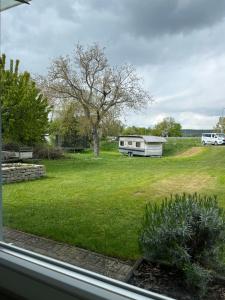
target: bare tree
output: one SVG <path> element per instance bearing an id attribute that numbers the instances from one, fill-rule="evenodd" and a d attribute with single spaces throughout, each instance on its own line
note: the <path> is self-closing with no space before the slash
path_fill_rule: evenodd
<path id="1" fill-rule="evenodd" d="M 139 109 L 152 100 L 151 96 L 143 89 L 140 79 L 132 65 L 125 65 L 118 67 L 111 67 L 108 62 L 103 49 L 96 44 L 85 49 L 80 44 L 76 48 L 73 57 L 60 57 L 52 62 L 47 78 L 44 81 L 45 90 L 58 100 L 62 99 L 66 101 L 75 101 L 81 106 L 86 118 L 90 124 L 92 131 L 94 155 L 99 156 L 99 131 L 102 125 L 103 120 L 111 110 L 116 110 L 119 115 L 124 108 Z"/>

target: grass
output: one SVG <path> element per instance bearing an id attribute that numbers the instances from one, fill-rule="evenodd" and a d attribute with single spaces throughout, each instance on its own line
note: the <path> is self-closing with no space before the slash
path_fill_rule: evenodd
<path id="1" fill-rule="evenodd" d="M 201 142 L 200 138 L 181 138 L 177 137 L 177 138 L 170 137 L 169 139 L 168 137 L 168 143 L 165 144 L 165 148 L 164 155 L 167 156 L 175 155 L 179 153 L 181 153 L 193 147 L 197 147 L 201 146 Z"/>
<path id="2" fill-rule="evenodd" d="M 90 152 L 79 154 L 72 154 L 65 159 L 54 161 L 44 161 L 47 171 L 47 178 L 30 182 L 4 185 L 4 224 L 9 227 L 14 228 L 56 240 L 65 242 L 108 255 L 128 259 L 136 259 L 140 255 L 137 240 L 145 205 L 149 201 L 160 201 L 171 193 L 194 192 L 200 192 L 204 194 L 217 194 L 221 205 L 225 208 L 225 147 L 206 147 L 204 151 L 188 154 L 190 146 L 199 146 L 199 141 L 190 139 L 184 140 L 179 139 L 169 141 L 165 152 L 166 156 L 162 158 L 127 157 L 121 155 L 117 152 L 115 143 L 110 145 L 104 144 L 102 153 L 100 158 L 95 159 Z"/>

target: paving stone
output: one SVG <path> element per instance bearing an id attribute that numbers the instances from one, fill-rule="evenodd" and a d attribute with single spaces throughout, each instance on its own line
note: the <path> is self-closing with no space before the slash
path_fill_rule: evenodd
<path id="1" fill-rule="evenodd" d="M 9 243 L 11 243 L 16 246 L 54 258 L 74 265 L 80 267 L 85 268 L 91 271 L 122 281 L 124 281 L 128 273 L 130 273 L 132 267 L 132 263 L 105 256 L 101 254 L 96 253 L 83 249 L 63 243 L 61 243 L 48 239 L 36 236 L 32 234 L 25 233 L 17 230 L 8 228 L 4 228 L 4 240 Z"/>

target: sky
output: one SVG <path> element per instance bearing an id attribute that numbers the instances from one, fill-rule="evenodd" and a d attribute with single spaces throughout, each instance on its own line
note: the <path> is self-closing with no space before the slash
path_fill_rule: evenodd
<path id="1" fill-rule="evenodd" d="M 40 74 L 45 76 L 52 60 L 61 55 L 72 55 L 76 44 L 90 45 L 96 42 L 104 48 L 111 65 L 130 63 L 136 67 L 138 73 L 143 79 L 143 85 L 154 98 L 154 102 L 145 109 L 137 113 L 127 111 L 122 117 L 123 122 L 130 126 L 152 126 L 166 117 L 170 116 L 182 124 L 182 128 L 203 129 L 210 129 L 215 125 L 220 115 L 225 114 L 225 0 L 91 0 L 32 0 L 31 5 L 22 5 L 1 13 L 1 52 L 6 54 L 8 58 L 19 58 L 21 62 L 21 69 L 26 70 L 35 75 Z"/>

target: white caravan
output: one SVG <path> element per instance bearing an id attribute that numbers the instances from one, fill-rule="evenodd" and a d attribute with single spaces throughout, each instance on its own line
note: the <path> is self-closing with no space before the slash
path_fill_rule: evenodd
<path id="1" fill-rule="evenodd" d="M 209 144 L 214 145 L 220 145 L 225 144 L 225 134 L 221 133 L 206 133 L 202 134 L 202 136 L 201 141 L 203 145 Z"/>
<path id="2" fill-rule="evenodd" d="M 120 153 L 127 154 L 130 156 L 136 155 L 139 156 L 156 156 L 161 157 L 163 153 L 163 145 L 166 141 L 166 139 L 162 137 L 154 136 L 131 135 L 129 136 L 120 136 L 119 139 L 119 149 Z"/>

